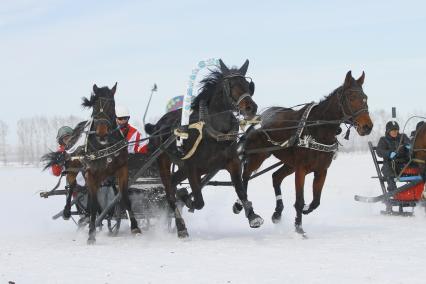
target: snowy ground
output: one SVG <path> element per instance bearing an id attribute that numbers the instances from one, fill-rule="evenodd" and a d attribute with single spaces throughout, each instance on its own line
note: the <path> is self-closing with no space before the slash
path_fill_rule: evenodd
<path id="1" fill-rule="evenodd" d="M 208 187 L 204 189 L 206 205 L 204 209 L 193 214 L 185 211 L 184 215 L 191 238 L 184 242 L 160 227 L 144 232 L 142 236 L 131 237 L 126 223 L 118 237 L 109 237 L 105 231 L 98 233 L 96 246 L 86 246 L 87 230 L 77 231 L 72 221 L 51 220 L 51 216 L 63 207 L 64 201 L 62 197 L 52 197 L 47 200 L 39 198 L 36 191 L 50 188 L 57 180 L 36 168 L 0 168 L 1 189 L 0 272 L 0 282 L 33 283 L 152 283 L 420 283 L 426 282 L 422 274 L 426 249 L 426 219 L 424 211 L 420 207 L 413 218 L 381 216 L 382 204 L 361 204 L 353 200 L 353 194 L 376 195 L 380 192 L 378 181 L 369 178 L 375 173 L 369 154 L 341 154 L 330 168 L 320 208 L 304 218 L 304 226 L 309 238 L 304 240 L 293 234 L 294 210 L 292 206 L 294 200 L 293 177 L 289 177 L 283 185 L 285 208 L 282 224 L 273 225 L 270 219 L 275 203 L 269 173 L 251 182 L 248 196 L 253 202 L 256 212 L 264 217 L 266 223 L 259 229 L 250 229 L 244 215 L 233 215 L 231 208 L 236 196 L 232 188 Z M 306 189 L 306 201 L 311 202 L 311 176 Z"/>

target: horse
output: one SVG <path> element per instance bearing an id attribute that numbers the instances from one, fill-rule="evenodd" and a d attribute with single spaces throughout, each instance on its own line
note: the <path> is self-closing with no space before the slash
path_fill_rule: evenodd
<path id="1" fill-rule="evenodd" d="M 272 174 L 273 186 L 275 192 L 276 202 L 275 211 L 272 216 L 273 223 L 278 223 L 281 219 L 281 214 L 284 208 L 281 193 L 281 183 L 286 176 L 295 173 L 295 182 L 296 200 L 294 206 L 296 211 L 295 226 L 295 232 L 306 236 L 302 226 L 302 214 L 308 214 L 317 208 L 320 204 L 321 194 L 327 173 L 338 145 L 337 136 L 341 131 L 340 124 L 345 123 L 355 127 L 360 136 L 368 135 L 373 127 L 373 123 L 369 115 L 367 99 L 362 87 L 365 77 L 364 71 L 357 81 L 353 77 L 350 70 L 346 75 L 343 85 L 337 88 L 317 104 L 307 104 L 297 111 L 290 108 L 276 107 L 269 108 L 260 115 L 262 122 L 260 128 L 249 130 L 244 138 L 244 162 L 242 178 L 245 190 L 247 191 L 248 181 L 252 173 L 259 168 L 268 157 L 273 156 L 282 161 L 283 165 Z M 304 193 L 305 176 L 310 173 L 314 173 L 313 188 L 313 199 L 309 206 L 305 208 Z M 238 213 L 243 209 L 238 200 L 233 207 L 234 213 Z"/>
<path id="2" fill-rule="evenodd" d="M 423 181 L 426 181 L 426 123 L 423 123 L 417 130 L 416 128 L 416 133 L 414 136 L 412 143 L 412 149 L 411 149 L 413 161 L 417 164 L 419 168 L 419 172 L 423 179 Z"/>
<path id="3" fill-rule="evenodd" d="M 93 92 L 89 99 L 83 98 L 82 106 L 88 108 L 92 108 L 91 122 L 84 153 L 81 157 L 80 160 L 85 169 L 85 176 L 89 199 L 89 211 L 90 215 L 88 244 L 93 244 L 97 241 L 95 237 L 96 233 L 95 223 L 99 205 L 97 199 L 97 194 L 102 182 L 107 178 L 113 176 L 117 177 L 120 200 L 119 208 L 124 208 L 129 214 L 131 233 L 140 235 L 141 231 L 132 211 L 128 191 L 128 159 L 127 142 L 119 130 L 115 118 L 115 103 L 114 96 L 116 92 L 117 82 L 112 89 L 105 87 L 99 88 L 95 83 L 93 87 Z"/>
<path id="4" fill-rule="evenodd" d="M 219 59 L 219 69 L 211 71 L 209 75 L 201 81 L 200 93 L 194 100 L 191 106 L 193 111 L 190 117 L 190 122 L 205 122 L 203 129 L 199 131 L 189 125 L 189 136 L 182 148 L 187 155 L 192 152 L 192 156 L 187 159 L 180 154 L 175 143 L 166 148 L 161 145 L 171 137 L 171 130 L 179 126 L 181 115 L 181 109 L 166 113 L 155 125 L 147 124 L 145 128 L 146 132 L 151 135 L 155 133 L 160 137 L 151 139 L 152 145 L 157 148 L 162 147 L 163 152 L 158 159 L 161 178 L 165 188 L 167 199 L 171 209 L 174 213 L 178 238 L 184 238 L 189 236 L 184 221 L 176 204 L 176 186 L 187 177 L 192 191 L 190 198 L 186 195 L 185 203 L 189 208 L 199 210 L 203 208 L 204 202 L 201 190 L 202 189 L 201 176 L 205 174 L 213 174 L 222 169 L 226 169 L 230 174 L 235 190 L 243 205 L 251 227 L 255 228 L 261 226 L 263 219 L 255 213 L 242 184 L 241 175 L 242 170 L 237 148 L 237 135 L 239 128 L 239 122 L 233 112 L 239 112 L 247 119 L 253 119 L 257 111 L 257 104 L 252 100 L 255 84 L 246 75 L 249 63 L 248 59 L 239 69 L 235 68 L 230 69 Z M 179 170 L 172 175 L 171 168 L 172 162 L 179 166 Z M 194 145 L 198 139 L 198 146 Z"/>

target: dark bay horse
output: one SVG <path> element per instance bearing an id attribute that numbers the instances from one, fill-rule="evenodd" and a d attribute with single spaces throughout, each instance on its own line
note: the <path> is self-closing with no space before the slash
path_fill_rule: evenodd
<path id="1" fill-rule="evenodd" d="M 416 133 L 412 143 L 413 143 L 412 148 L 412 155 L 414 162 L 416 162 L 419 168 L 420 172 L 421 175 L 424 181 L 426 181 L 426 131 L 426 123 L 423 123 L 416 131 Z"/>
<path id="2" fill-rule="evenodd" d="M 224 168 L 229 172 L 238 197 L 242 202 L 251 227 L 258 227 L 263 223 L 263 219 L 254 213 L 251 202 L 247 198 L 247 194 L 243 187 L 241 177 L 241 164 L 237 151 L 236 134 L 239 128 L 239 123 L 233 112 L 240 112 L 247 120 L 255 117 L 257 110 L 257 104 L 251 99 L 254 92 L 254 84 L 246 75 L 249 63 L 248 59 L 240 69 L 230 69 L 220 60 L 220 70 L 212 71 L 210 75 L 201 81 L 202 86 L 200 94 L 196 97 L 192 105 L 193 112 L 190 117 L 190 123 L 203 121 L 205 124 L 201 132 L 203 136 L 193 155 L 187 159 L 183 160 L 177 151 L 176 145 L 172 144 L 159 158 L 160 175 L 164 184 L 168 201 L 171 209 L 174 212 L 178 236 L 182 238 L 187 237 L 188 233 L 184 221 L 176 204 L 176 185 L 187 177 L 192 190 L 190 202 L 185 202 L 189 208 L 199 210 L 203 208 L 204 202 L 201 190 L 201 179 L 202 175 L 216 172 Z M 153 146 L 158 147 L 170 137 L 171 130 L 180 125 L 181 109 L 165 114 L 155 125 L 147 124 L 146 129 L 147 134 L 158 133 L 163 133 L 162 137 L 150 140 Z M 184 144 L 185 153 L 189 153 L 201 133 L 189 127 L 189 137 Z M 172 161 L 180 166 L 176 173 L 172 174 L 170 169 Z"/>
<path id="3" fill-rule="evenodd" d="M 128 193 L 128 161 L 127 142 L 119 130 L 115 118 L 115 103 L 114 96 L 116 91 L 117 83 L 111 90 L 107 87 L 98 88 L 95 83 L 90 99 L 83 98 L 82 107 L 92 108 L 91 125 L 87 138 L 86 148 L 81 162 L 85 168 L 85 177 L 89 195 L 89 210 L 90 214 L 89 235 L 88 244 L 95 243 L 96 228 L 95 227 L 96 215 L 99 207 L 97 197 L 97 193 L 102 182 L 108 177 L 115 176 L 118 180 L 119 195 L 121 195 L 120 206 L 129 212 L 132 233 L 142 233 L 133 214 Z"/>
<path id="4" fill-rule="evenodd" d="M 259 168 L 265 159 L 273 155 L 284 163 L 272 176 L 276 199 L 276 207 L 271 220 L 275 223 L 280 221 L 282 212 L 284 208 L 281 195 L 281 183 L 286 176 L 295 173 L 295 180 L 296 200 L 294 206 L 296 210 L 295 228 L 297 233 L 304 234 L 302 226 L 302 214 L 308 214 L 319 206 L 322 189 L 326 178 L 327 172 L 338 145 L 336 136 L 340 131 L 340 123 L 346 123 L 355 127 L 359 135 L 363 136 L 369 134 L 374 126 L 368 112 L 367 97 L 362 88 L 365 76 L 364 72 L 359 79 L 355 80 L 349 71 L 346 76 L 344 83 L 312 108 L 306 117 L 306 125 L 300 126 L 300 122 L 310 104 L 297 111 L 288 108 L 276 107 L 269 108 L 261 114 L 262 124 L 259 129 L 254 129 L 247 134 L 245 142 L 245 161 L 243 173 L 243 183 L 247 191 L 249 177 L 253 171 Z M 313 189 L 313 200 L 308 207 L 305 207 L 304 194 L 305 175 L 314 172 Z M 237 202 L 234 206 L 234 212 L 238 214 L 242 206 Z M 299 135 L 295 136 L 297 129 L 300 129 Z M 274 150 L 268 151 L 261 151 L 268 148 Z"/>

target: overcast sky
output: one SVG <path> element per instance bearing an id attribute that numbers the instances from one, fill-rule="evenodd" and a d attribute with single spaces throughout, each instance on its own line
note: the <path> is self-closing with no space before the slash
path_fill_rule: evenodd
<path id="1" fill-rule="evenodd" d="M 90 95 L 93 84 L 112 86 L 117 80 L 118 84 L 116 102 L 128 105 L 133 116 L 141 119 L 153 84 L 158 83 L 158 90 L 148 116 L 152 118 L 164 114 L 167 99 L 185 92 L 189 74 L 199 60 L 213 57 L 222 58 L 226 64 L 240 66 L 247 57 L 250 61 L 248 73 L 256 83 L 255 101 L 262 107 L 273 105 L 291 106 L 300 103 L 318 100 L 341 84 L 348 70 L 352 70 L 354 77 L 360 76 L 362 71 L 366 72 L 364 89 L 369 97 L 370 109 L 390 109 L 394 104 L 403 112 L 424 110 L 426 93 L 426 1 L 241 1 L 120 1 L 0 0 L 0 75 L 1 89 L 0 118 L 13 128 L 17 119 L 38 114 L 90 116 L 89 112 L 81 109 L 81 97 Z"/>

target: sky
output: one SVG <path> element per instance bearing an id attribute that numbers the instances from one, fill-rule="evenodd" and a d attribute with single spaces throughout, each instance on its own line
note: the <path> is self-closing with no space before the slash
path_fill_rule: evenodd
<path id="1" fill-rule="evenodd" d="M 154 82 L 159 86 L 147 116 L 150 121 L 164 114 L 167 100 L 174 96 L 184 94 L 191 71 L 201 59 L 220 58 L 229 66 L 241 66 L 246 58 L 250 60 L 249 73 L 256 85 L 255 100 L 261 108 L 274 105 L 291 106 L 301 103 L 319 100 L 342 84 L 347 71 L 352 70 L 353 77 L 358 78 L 364 70 L 366 74 L 364 90 L 369 97 L 369 108 L 390 110 L 392 106 L 397 106 L 398 111 L 415 113 L 424 110 L 426 74 L 426 1 L 332 1 L 249 1 L 201 1 L 126 1 L 0 0 L 0 76 L 1 88 L 0 119 L 8 124 L 12 133 L 18 119 L 38 115 L 74 115 L 86 118 L 91 114 L 80 107 L 81 97 L 90 95 L 93 84 L 110 87 L 118 81 L 116 103 L 128 106 L 133 118 L 141 120 Z"/>

